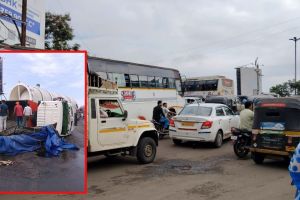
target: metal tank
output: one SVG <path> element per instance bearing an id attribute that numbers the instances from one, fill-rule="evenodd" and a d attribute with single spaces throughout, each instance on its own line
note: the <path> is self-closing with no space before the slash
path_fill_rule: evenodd
<path id="1" fill-rule="evenodd" d="M 35 86 L 29 86 L 23 83 L 17 83 L 12 89 L 9 96 L 9 100 L 14 101 L 29 100 L 34 102 L 37 103 L 40 101 L 51 101 L 59 99 L 57 98 L 62 98 L 67 101 L 71 104 L 74 112 L 76 112 L 77 107 L 78 108 L 77 104 L 75 100 L 69 97 L 62 95 L 56 94 L 58 93 L 49 92 L 48 90 L 41 88 L 39 84 Z"/>

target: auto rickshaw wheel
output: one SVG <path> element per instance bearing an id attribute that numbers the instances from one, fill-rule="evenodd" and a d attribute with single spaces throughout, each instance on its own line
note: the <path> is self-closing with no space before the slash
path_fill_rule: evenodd
<path id="1" fill-rule="evenodd" d="M 252 158 L 255 163 L 258 164 L 262 164 L 265 158 L 265 156 L 264 155 L 259 153 L 254 153 L 253 151 L 252 156 Z"/>

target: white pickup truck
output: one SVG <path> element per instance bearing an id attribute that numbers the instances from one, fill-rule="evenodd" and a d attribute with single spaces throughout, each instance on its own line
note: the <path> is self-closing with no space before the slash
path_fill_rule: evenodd
<path id="1" fill-rule="evenodd" d="M 135 119 L 127 119 L 128 113 L 123 108 L 117 94 L 117 87 L 114 83 L 100 79 L 96 74 L 89 74 L 88 95 L 88 156 L 98 155 L 100 154 L 108 157 L 118 155 L 125 155 L 136 156 L 138 161 L 143 164 L 151 163 L 155 159 L 156 153 L 156 148 L 158 144 L 158 134 L 152 123 L 150 121 Z"/>

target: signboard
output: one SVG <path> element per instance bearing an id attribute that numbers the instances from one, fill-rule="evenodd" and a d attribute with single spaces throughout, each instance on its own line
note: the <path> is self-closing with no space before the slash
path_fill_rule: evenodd
<path id="1" fill-rule="evenodd" d="M 135 100 L 136 99 L 136 95 L 135 91 L 122 91 L 121 94 L 122 98 L 121 99 L 122 101 L 131 100 Z"/>
<path id="2" fill-rule="evenodd" d="M 29 0 L 27 3 L 27 23 L 26 30 L 27 28 L 26 35 L 26 46 L 31 47 L 37 48 L 44 49 L 45 27 L 45 8 L 44 4 L 45 4 L 44 0 Z M 0 40 L 5 40 L 3 42 L 11 45 L 20 44 L 18 33 L 15 26 L 13 22 L 9 17 L 1 16 L 0 19 L 4 24 L 0 24 Z M 4 13 L 9 15 L 18 20 L 21 20 L 22 16 L 22 0 L 0 0 L 0 13 Z M 21 33 L 21 25 L 20 21 L 16 21 L 18 27 Z"/>

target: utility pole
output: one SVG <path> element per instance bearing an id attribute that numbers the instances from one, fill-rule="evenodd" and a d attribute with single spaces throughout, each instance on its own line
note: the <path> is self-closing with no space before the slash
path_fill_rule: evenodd
<path id="1" fill-rule="evenodd" d="M 21 29 L 22 27 L 21 32 L 21 46 L 24 46 L 25 48 L 26 44 L 26 29 L 27 13 L 27 0 L 22 0 L 22 20 Z"/>
<path id="2" fill-rule="evenodd" d="M 297 95 L 297 90 L 296 86 L 297 80 L 297 58 L 296 60 L 297 56 L 297 42 L 300 38 L 294 37 L 290 39 L 288 39 L 294 41 L 295 43 L 295 95 Z"/>
<path id="3" fill-rule="evenodd" d="M 260 72 L 258 61 L 258 56 L 255 61 L 255 65 L 256 69 L 255 69 L 257 76 L 257 95 L 259 95 L 260 91 L 260 77 L 262 76 Z"/>

